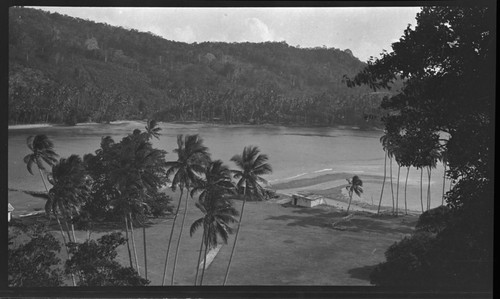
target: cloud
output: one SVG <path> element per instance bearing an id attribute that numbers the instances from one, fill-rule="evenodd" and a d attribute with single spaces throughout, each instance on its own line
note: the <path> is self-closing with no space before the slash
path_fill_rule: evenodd
<path id="1" fill-rule="evenodd" d="M 171 39 L 177 41 L 191 43 L 195 41 L 196 41 L 196 36 L 191 26 L 187 25 L 187 26 L 180 28 L 182 27 L 176 27 L 170 35 L 169 39 Z"/>
<path id="2" fill-rule="evenodd" d="M 259 19 L 254 17 L 252 18 L 248 18 L 244 20 L 245 29 L 242 36 L 242 40 L 253 42 L 257 42 L 272 41 L 276 40 L 273 31 L 269 29 L 267 25 Z"/>

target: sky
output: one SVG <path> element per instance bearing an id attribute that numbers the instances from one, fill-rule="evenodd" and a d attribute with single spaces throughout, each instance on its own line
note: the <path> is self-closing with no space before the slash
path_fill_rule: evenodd
<path id="1" fill-rule="evenodd" d="M 126 28 L 153 33 L 166 39 L 190 43 L 208 41 L 231 42 L 247 42 L 283 41 L 292 46 L 338 48 L 342 50 L 349 49 L 362 61 L 367 61 L 370 56 L 378 57 L 384 49 L 390 52 L 392 43 L 399 39 L 408 25 L 416 26 L 416 14 L 421 10 L 417 7 L 307 7 L 293 8 L 279 7 L 253 8 L 248 7 L 230 8 L 221 8 L 211 7 L 199 8 L 165 7 L 35 7 L 40 9 Z"/>

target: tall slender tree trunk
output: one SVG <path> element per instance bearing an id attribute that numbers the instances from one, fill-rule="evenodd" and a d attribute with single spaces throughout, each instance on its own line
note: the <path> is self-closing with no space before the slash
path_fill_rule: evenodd
<path id="1" fill-rule="evenodd" d="M 352 191 L 349 191 L 349 195 L 350 197 L 347 209 L 347 213 L 348 215 L 349 211 L 352 199 L 353 193 Z"/>
<path id="2" fill-rule="evenodd" d="M 66 217 L 69 218 L 70 222 L 70 225 L 69 226 L 71 229 L 71 233 L 73 238 L 73 242 L 75 242 L 76 244 L 77 240 L 76 238 L 75 231 L 73 221 L 73 217 L 70 213 L 70 215 Z M 69 228 L 68 229 L 69 232 Z"/>
<path id="3" fill-rule="evenodd" d="M 58 215 L 57 217 L 57 213 L 55 216 L 60 229 L 60 232 L 63 239 L 63 243 L 67 254 L 67 258 L 69 261 L 70 256 L 67 244 L 66 239 L 64 235 L 63 228 L 60 221 Z M 75 277 L 73 273 L 71 273 L 72 282 L 73 286 L 76 286 L 76 282 Z"/>
<path id="4" fill-rule="evenodd" d="M 444 168 L 443 176 L 443 180 L 442 197 L 442 204 L 440 205 L 444 205 L 445 191 L 445 187 L 446 171 L 446 164 L 447 163 L 443 162 Z"/>
<path id="5" fill-rule="evenodd" d="M 381 192 L 380 198 L 378 206 L 377 214 L 381 213 L 380 212 L 381 205 L 383 194 L 386 178 L 386 169 L 387 153 L 385 153 L 384 164 L 384 177 Z"/>
<path id="6" fill-rule="evenodd" d="M 230 269 L 232 260 L 234 254 L 241 225 L 246 201 L 246 182 L 245 185 L 243 195 L 243 202 L 240 214 L 240 218 L 238 223 L 238 227 L 235 236 L 235 238 L 229 261 L 224 280 L 223 285 L 226 285 L 229 274 Z"/>
<path id="7" fill-rule="evenodd" d="M 398 177 L 397 182 L 396 199 L 396 216 L 400 215 L 399 214 L 398 203 L 399 205 L 399 187 L 400 175 L 400 171 L 401 167 L 398 163 Z"/>
<path id="8" fill-rule="evenodd" d="M 171 281 L 171 285 L 174 285 L 174 280 L 176 267 L 178 254 L 180 245 L 181 242 L 183 229 L 186 216 L 188 207 L 188 203 L 189 189 L 186 188 L 186 198 L 185 207 L 182 220 L 179 235 L 179 239 L 178 237 L 177 244 L 174 258 L 173 271 Z"/>
<path id="9" fill-rule="evenodd" d="M 203 283 L 204 274 L 206 269 L 207 251 L 209 243 L 208 240 L 208 234 L 209 233 L 205 234 L 205 241 L 204 258 L 202 272 L 201 276 L 200 285 L 200 287 Z"/>
<path id="10" fill-rule="evenodd" d="M 171 229 L 171 231 L 167 248 L 166 257 L 165 261 L 163 277 L 162 282 L 162 286 L 164 286 L 165 282 L 167 268 L 168 262 L 169 253 L 171 244 L 171 242 L 173 235 L 176 221 L 179 211 L 183 194 L 183 188 L 180 188 L 180 194 L 178 204 L 174 217 Z"/>
<path id="11" fill-rule="evenodd" d="M 147 254 L 147 250 L 146 233 L 146 228 L 144 223 L 142 228 L 143 230 L 143 240 L 144 258 L 145 276 L 146 279 L 148 279 L 148 271 Z"/>
<path id="12" fill-rule="evenodd" d="M 427 200 L 427 209 L 428 211 L 431 207 L 431 191 L 430 187 L 431 183 L 431 176 L 432 170 L 430 166 L 428 168 L 428 183 Z"/>
<path id="13" fill-rule="evenodd" d="M 421 167 L 420 170 L 421 170 L 420 187 L 420 193 L 421 205 L 422 213 L 424 212 L 423 201 L 423 186 L 422 188 L 423 180 L 423 167 Z"/>
<path id="14" fill-rule="evenodd" d="M 203 231 L 203 232 L 200 244 L 198 259 L 196 266 L 196 272 L 195 281 L 194 285 L 196 286 L 198 281 L 199 267 L 201 259 L 201 254 L 203 249 L 203 245 L 205 237 L 205 231 Z"/>
<path id="15" fill-rule="evenodd" d="M 67 232 L 69 242 L 75 242 L 72 239 L 69 226 L 68 227 L 67 219 L 64 219 L 64 224 L 66 228 L 66 234 Z"/>
<path id="16" fill-rule="evenodd" d="M 140 275 L 140 268 L 138 262 L 138 258 L 136 245 L 135 241 L 134 232 L 133 226 L 131 213 L 129 213 L 128 216 L 129 216 L 129 220 L 130 226 L 131 234 L 133 249 L 134 256 L 136 267 L 136 269 L 139 275 Z"/>
<path id="17" fill-rule="evenodd" d="M 64 235 L 63 228 L 57 214 L 55 214 L 55 217 L 57 221 L 63 241 L 64 246 L 67 254 L 67 258 L 69 261 L 70 256 L 67 244 L 66 239 Z M 46 191 L 48 196 L 50 197 L 50 194 L 46 183 L 43 175 L 40 168 L 37 167 Z M 73 286 L 76 286 L 76 282 L 74 274 L 73 273 L 71 274 L 72 282 Z"/>
<path id="18" fill-rule="evenodd" d="M 127 217 L 125 213 L 124 216 L 123 215 L 125 225 L 126 239 L 128 253 L 130 265 L 131 268 L 133 268 L 132 256 L 130 248 L 129 239 L 128 226 Z"/>
<path id="19" fill-rule="evenodd" d="M 392 211 L 393 215 L 395 211 L 395 202 L 394 195 L 393 184 L 392 167 L 392 158 L 390 158 L 390 178 L 391 188 L 392 204 Z"/>
<path id="20" fill-rule="evenodd" d="M 407 173 L 405 183 L 405 198 L 404 196 L 405 200 L 405 215 L 407 215 L 408 214 L 407 209 L 407 185 L 409 173 L 410 168 L 408 165 L 407 169 Z"/>

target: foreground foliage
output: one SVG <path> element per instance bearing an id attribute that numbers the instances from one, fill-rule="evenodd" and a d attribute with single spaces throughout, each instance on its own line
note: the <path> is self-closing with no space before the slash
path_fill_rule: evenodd
<path id="1" fill-rule="evenodd" d="M 495 11 L 489 7 L 424 7 L 417 17 L 416 29 L 407 28 L 402 38 L 392 45 L 393 52 L 384 54 L 352 79 L 346 79 L 348 85 L 368 84 L 372 89 L 386 88 L 390 82 L 398 78 L 406 80 L 401 93 L 383 101 L 382 106 L 388 112 L 384 118 L 386 132 L 397 147 L 402 148 L 399 158 L 405 166 L 428 167 L 428 175 L 439 157 L 448 164 L 446 175 L 453 180 L 454 186 L 446 195 L 446 202 L 451 211 L 440 216 L 447 220 L 419 225 L 426 231 L 418 230 L 415 234 L 390 248 L 387 253 L 387 262 L 378 266 L 372 276 L 372 282 L 379 285 L 410 285 L 422 287 L 453 287 L 463 289 L 492 289 L 493 242 L 494 88 L 495 80 L 494 70 L 496 33 L 495 28 Z M 427 217 L 424 212 L 420 220 L 425 223 Z M 431 204 L 428 196 L 427 208 Z"/>
<path id="2" fill-rule="evenodd" d="M 60 260 L 57 256 L 61 249 L 61 246 L 54 236 L 47 232 L 43 225 L 26 226 L 21 224 L 18 226 L 13 226 L 9 227 L 9 244 L 7 257 L 9 270 L 8 273 L 8 285 L 11 287 L 53 287 L 62 285 L 64 277 L 63 273 L 58 266 L 60 266 Z M 19 244 L 15 244 L 14 240 L 22 237 L 28 237 L 29 241 Z"/>
<path id="3" fill-rule="evenodd" d="M 111 233 L 96 240 L 88 240 L 81 244 L 75 243 L 70 243 L 70 252 L 73 256 L 66 263 L 66 274 L 72 273 L 76 274 L 79 279 L 78 286 L 145 286 L 150 282 L 143 278 L 132 268 L 128 267 L 124 267 L 114 260 L 117 255 L 116 248 L 122 245 L 126 242 L 120 233 Z"/>

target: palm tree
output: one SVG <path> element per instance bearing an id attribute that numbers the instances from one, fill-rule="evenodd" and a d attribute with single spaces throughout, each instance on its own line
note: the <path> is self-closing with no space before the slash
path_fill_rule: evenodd
<path id="1" fill-rule="evenodd" d="M 53 214 L 57 219 L 60 212 L 64 216 L 66 222 L 68 218 L 71 224 L 71 228 L 73 237 L 73 242 L 76 242 L 73 221 L 73 215 L 78 213 L 81 206 L 87 199 L 89 192 L 89 178 L 86 173 L 82 159 L 76 155 L 72 155 L 67 159 L 62 159 L 52 167 L 52 172 L 48 177 L 49 182 L 53 185 L 49 192 L 50 196 L 46 203 L 45 208 L 48 215 Z M 71 242 L 71 235 L 67 229 L 68 238 Z"/>
<path id="2" fill-rule="evenodd" d="M 407 188 L 408 178 L 409 174 L 410 166 L 407 166 L 407 173 L 405 183 L 405 190 L 404 188 L 405 196 L 405 215 L 407 215 L 408 214 L 407 209 Z"/>
<path id="3" fill-rule="evenodd" d="M 396 162 L 398 166 L 397 184 L 396 193 L 396 202 L 395 215 L 398 216 L 399 214 L 399 192 L 400 176 L 400 172 L 402 165 L 401 163 L 402 159 L 401 147 L 399 143 L 398 146 L 395 147 L 395 151 L 394 154 Z"/>
<path id="4" fill-rule="evenodd" d="M 197 181 L 191 191 L 191 197 L 194 197 L 194 194 L 199 193 L 198 201 L 202 203 L 207 202 L 216 195 L 219 201 L 227 200 L 229 196 L 235 193 L 235 187 L 231 180 L 231 174 L 229 168 L 223 164 L 222 160 L 217 160 L 209 163 L 205 169 L 204 174 L 204 178 Z M 200 245 L 200 253 L 198 261 L 198 265 L 200 260 L 203 240 Z M 195 283 L 196 286 L 198 279 L 198 266 L 197 268 Z M 228 205 L 231 202 L 227 201 Z"/>
<path id="5" fill-rule="evenodd" d="M 235 186 L 231 180 L 231 172 L 227 166 L 226 167 L 220 159 L 215 161 L 211 161 L 204 170 L 204 178 L 196 181 L 191 191 L 191 197 L 193 197 L 196 193 L 200 193 L 199 198 L 200 201 L 204 200 L 210 192 L 215 191 L 220 191 L 226 194 L 235 194 Z"/>
<path id="6" fill-rule="evenodd" d="M 180 190 L 179 200 L 173 221 L 167 248 L 162 284 L 164 286 L 168 262 L 169 253 L 175 225 L 181 204 L 184 189 L 186 189 L 186 199 L 181 227 L 177 244 L 171 281 L 171 285 L 173 285 L 175 275 L 175 271 L 178 252 L 181 240 L 184 221 L 187 212 L 188 202 L 188 193 L 192 183 L 198 180 L 198 174 L 203 173 L 204 171 L 204 166 L 210 159 L 210 155 L 207 147 L 203 145 L 203 139 L 197 135 L 177 135 L 177 143 L 178 147 L 174 151 L 178 157 L 177 161 L 166 162 L 166 167 L 168 167 L 166 175 L 169 177 L 174 174 L 171 187 L 174 192 L 178 186 Z"/>
<path id="7" fill-rule="evenodd" d="M 428 181 L 427 202 L 427 210 L 429 210 L 431 206 L 431 193 L 430 188 L 431 180 L 432 168 L 435 168 L 440 155 L 437 149 L 433 148 L 428 152 L 427 161 Z"/>
<path id="8" fill-rule="evenodd" d="M 395 203 L 393 185 L 392 165 L 392 161 L 395 153 L 395 149 L 393 143 L 392 145 L 392 141 L 389 141 L 389 145 L 387 148 L 387 152 L 389 159 L 390 179 L 391 186 L 392 204 L 392 211 L 393 215 L 395 211 Z"/>
<path id="9" fill-rule="evenodd" d="M 58 155 L 54 152 L 54 145 L 52 141 L 44 134 L 33 136 L 29 136 L 27 139 L 27 144 L 28 148 L 33 152 L 25 156 L 23 160 L 27 165 L 27 169 L 32 176 L 33 172 L 32 170 L 33 164 L 36 164 L 41 178 L 48 196 L 48 201 L 51 196 L 44 177 L 41 170 L 45 170 L 44 163 L 51 167 L 57 163 L 57 159 Z M 69 253 L 65 236 L 63 230 L 62 226 L 58 217 L 56 217 L 60 230 L 61 234 L 68 258 L 69 260 Z M 72 275 L 73 286 L 76 286 L 74 275 Z"/>
<path id="10" fill-rule="evenodd" d="M 201 258 L 201 254 L 203 246 L 205 247 L 204 258 L 200 284 L 202 286 L 204 274 L 206 267 L 207 250 L 214 248 L 219 244 L 218 237 L 219 235 L 224 243 L 227 244 L 229 234 L 233 232 L 233 229 L 228 225 L 237 222 L 234 217 L 238 215 L 238 211 L 231 206 L 230 202 L 224 198 L 225 192 L 222 190 L 213 190 L 208 192 L 205 198 L 196 203 L 196 207 L 198 207 L 203 214 L 203 217 L 199 218 L 191 225 L 190 232 L 191 237 L 199 227 L 203 226 L 203 232 L 198 259 L 196 266 L 195 286 L 197 283 L 199 266 Z"/>
<path id="11" fill-rule="evenodd" d="M 143 199 L 147 196 L 147 191 L 156 190 L 161 186 L 164 170 L 164 160 L 165 152 L 160 150 L 154 149 L 149 141 L 143 138 L 139 130 L 135 130 L 132 134 L 127 136 L 113 148 L 109 152 L 109 163 L 107 164 L 110 169 L 110 180 L 117 190 L 119 195 L 115 200 L 115 204 L 118 210 L 122 213 L 126 229 L 127 239 L 128 242 L 128 229 L 130 228 L 137 271 L 140 273 L 135 241 L 133 225 L 134 219 L 144 215 L 147 206 Z"/>
<path id="12" fill-rule="evenodd" d="M 361 179 L 356 175 L 355 175 L 350 179 L 345 179 L 347 180 L 349 185 L 345 187 L 348 191 L 349 195 L 349 203 L 347 209 L 347 213 L 348 215 L 352 199 L 353 193 L 357 194 L 355 195 L 361 196 L 361 193 L 363 193 L 363 191 L 362 187 L 363 183 Z"/>
<path id="13" fill-rule="evenodd" d="M 377 214 L 381 213 L 380 212 L 381 205 L 383 194 L 385 184 L 386 180 L 386 174 L 388 151 L 387 151 L 389 139 L 388 141 L 388 135 L 386 132 L 380 139 L 384 152 L 384 177 L 381 191 L 380 198 L 378 206 Z"/>
<path id="14" fill-rule="evenodd" d="M 447 154 L 446 150 L 442 150 L 444 151 L 441 151 L 439 158 L 443 164 L 443 169 L 444 167 L 443 174 L 443 179 L 442 196 L 442 201 L 441 205 L 444 205 L 445 193 L 446 172 L 446 170 L 448 161 Z"/>
<path id="15" fill-rule="evenodd" d="M 145 126 L 146 131 L 145 133 L 147 134 L 148 138 L 149 139 L 153 137 L 159 139 L 161 129 L 158 125 L 155 119 L 148 121 L 146 127 Z"/>
<path id="16" fill-rule="evenodd" d="M 48 199 L 45 205 L 45 210 L 48 215 L 53 214 L 57 220 L 66 250 L 69 259 L 69 254 L 61 223 L 59 218 L 59 214 L 63 214 L 66 219 L 70 219 L 73 236 L 73 242 L 76 242 L 76 237 L 74 232 L 73 217 L 73 213 L 78 213 L 80 207 L 87 197 L 89 193 L 88 180 L 83 163 L 80 157 L 76 155 L 72 155 L 67 159 L 62 159 L 52 167 L 52 173 L 49 177 L 49 181 L 53 186 L 50 190 Z M 65 224 L 69 242 L 72 242 L 67 221 L 65 219 Z M 76 285 L 74 274 L 71 274 L 73 285 Z"/>
<path id="17" fill-rule="evenodd" d="M 45 188 L 48 194 L 49 191 L 42 172 L 45 168 L 44 163 L 51 167 L 56 164 L 58 155 L 55 152 L 53 143 L 47 136 L 42 134 L 43 135 L 29 136 L 27 139 L 27 147 L 33 152 L 24 157 L 24 161 L 27 165 L 28 172 L 33 175 L 32 168 L 33 164 L 36 164 L 41 178 Z"/>
<path id="18" fill-rule="evenodd" d="M 238 192 L 242 186 L 243 188 L 243 201 L 240 213 L 240 217 L 231 254 L 225 276 L 223 285 L 225 285 L 227 281 L 232 260 L 236 246 L 244 212 L 245 203 L 248 198 L 252 198 L 261 199 L 265 197 L 265 191 L 259 183 L 263 183 L 267 184 L 267 181 L 260 176 L 271 173 L 272 169 L 271 165 L 267 163 L 268 159 L 268 156 L 264 154 L 260 154 L 260 150 L 255 146 L 248 146 L 244 148 L 242 155 L 234 155 L 231 159 L 237 166 L 240 170 L 233 170 L 234 178 L 238 180 L 237 185 Z"/>

